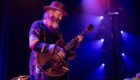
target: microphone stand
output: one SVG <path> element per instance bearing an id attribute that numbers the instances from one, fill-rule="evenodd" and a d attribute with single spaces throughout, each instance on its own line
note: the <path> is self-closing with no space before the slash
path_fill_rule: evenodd
<path id="1" fill-rule="evenodd" d="M 114 59 L 114 80 L 117 80 L 117 76 L 116 67 L 116 58 L 117 58 L 115 45 L 115 35 L 114 22 L 114 16 L 115 14 L 119 14 L 119 17 L 120 29 L 121 32 L 121 24 L 120 13 L 116 11 L 112 10 L 111 12 L 111 10 L 107 10 L 106 12 L 105 10 L 105 14 L 112 14 L 111 22 L 112 34 L 113 45 Z M 122 51 L 122 36 L 120 33 L 120 41 L 121 55 L 121 61 L 122 65 L 121 67 L 118 61 L 118 64 L 121 69 L 120 68 L 121 75 L 121 79 L 124 78 L 123 68 L 123 64 Z M 119 59 L 117 59 L 117 60 L 118 60 Z"/>
<path id="2" fill-rule="evenodd" d="M 116 67 L 116 55 L 115 42 L 115 35 L 114 22 L 114 13 L 111 19 L 112 32 L 113 45 L 114 57 L 114 77 L 115 75 L 114 80 L 117 80 Z"/>
<path id="3" fill-rule="evenodd" d="M 121 65 L 122 63 L 121 73 L 122 75 L 121 76 L 123 80 L 124 77 L 123 67 L 123 63 L 122 50 L 122 34 L 120 33 L 120 42 L 121 54 Z M 121 15 L 119 13 L 119 20 L 120 26 L 120 30 L 121 32 Z"/>

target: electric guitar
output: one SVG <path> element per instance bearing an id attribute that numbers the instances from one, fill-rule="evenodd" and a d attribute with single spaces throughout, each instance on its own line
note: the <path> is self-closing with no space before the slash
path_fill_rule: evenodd
<path id="1" fill-rule="evenodd" d="M 37 61 L 37 65 L 40 70 L 46 75 L 48 76 L 52 76 L 57 77 L 63 75 L 66 71 L 70 70 L 66 67 L 68 67 L 68 60 L 72 59 L 76 56 L 76 52 L 72 51 L 69 50 L 78 42 L 78 38 L 76 36 L 72 41 L 65 45 L 64 46 L 64 41 L 60 39 L 61 40 L 59 40 L 54 44 L 57 46 L 59 46 L 64 49 L 65 53 L 66 53 L 66 57 L 62 59 L 63 58 L 60 58 L 57 54 L 53 54 L 47 53 L 38 52 L 36 57 Z M 93 31 L 94 30 L 94 26 L 91 24 L 90 24 L 86 26 L 86 29 L 79 35 L 83 35 L 89 31 Z"/>

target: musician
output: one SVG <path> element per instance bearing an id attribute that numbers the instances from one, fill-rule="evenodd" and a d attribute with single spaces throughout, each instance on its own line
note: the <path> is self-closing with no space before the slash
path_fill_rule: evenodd
<path id="1" fill-rule="evenodd" d="M 54 50 L 57 50 L 55 51 L 58 56 L 62 58 L 65 58 L 66 55 L 63 49 L 64 48 L 58 47 L 60 46 L 55 46 L 56 41 L 60 39 L 60 38 L 57 33 L 56 30 L 59 30 L 59 24 L 62 19 L 62 17 L 66 17 L 68 14 L 64 11 L 64 7 L 65 5 L 60 2 L 56 1 L 53 1 L 50 6 L 45 6 L 44 9 L 46 12 L 44 13 L 43 20 L 39 20 L 34 22 L 31 27 L 30 29 L 29 36 L 29 46 L 31 50 L 32 48 L 32 52 L 31 53 L 29 66 L 30 72 L 30 80 L 66 80 L 70 79 L 68 77 L 68 72 L 67 72 L 63 75 L 59 77 L 53 77 L 44 75 L 37 66 L 36 62 L 36 58 L 37 52 L 42 52 L 48 54 L 53 54 Z M 76 45 L 75 45 L 76 47 L 73 47 L 74 49 L 77 48 L 77 47 L 81 41 L 82 41 L 83 37 L 82 35 L 79 35 L 77 36 L 79 39 Z M 60 35 L 62 36 L 61 33 Z"/>

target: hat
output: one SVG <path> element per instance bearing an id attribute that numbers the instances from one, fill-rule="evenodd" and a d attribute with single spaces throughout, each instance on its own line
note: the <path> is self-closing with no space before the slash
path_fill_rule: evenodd
<path id="1" fill-rule="evenodd" d="M 62 12 L 64 16 L 67 16 L 68 15 L 64 10 L 65 5 L 62 3 L 57 1 L 53 1 L 50 6 L 45 6 L 44 9 L 45 11 L 52 10 L 58 10 Z"/>

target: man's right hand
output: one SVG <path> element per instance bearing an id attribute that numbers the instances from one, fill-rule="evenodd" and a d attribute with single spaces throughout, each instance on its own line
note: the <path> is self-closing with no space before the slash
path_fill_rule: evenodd
<path id="1" fill-rule="evenodd" d="M 62 48 L 61 48 L 57 54 L 58 55 L 60 56 L 58 57 L 65 58 L 66 55 Z"/>

